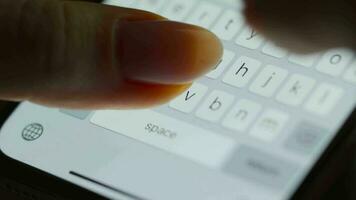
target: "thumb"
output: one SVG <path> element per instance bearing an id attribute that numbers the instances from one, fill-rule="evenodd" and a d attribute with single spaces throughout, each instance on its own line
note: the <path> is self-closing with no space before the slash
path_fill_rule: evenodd
<path id="1" fill-rule="evenodd" d="M 263 0 L 245 0 L 246 4 L 245 13 L 248 22 L 256 29 L 267 37 L 271 39 L 278 45 L 300 53 L 305 53 L 322 50 L 327 48 L 342 47 L 356 48 L 356 39 L 355 35 L 356 27 L 356 1 L 352 0 L 343 0 L 341 1 L 335 0 L 271 0 L 267 1 Z"/>
<path id="2" fill-rule="evenodd" d="M 114 7 L 86 2 L 42 0 L 1 0 L 0 5 L 0 64 L 0 98 L 7 100 L 27 100 L 51 106 L 58 106 L 70 108 L 127 108 L 152 106 L 166 102 L 186 89 L 194 79 L 207 72 L 216 65 L 222 53 L 221 44 L 213 34 L 199 27 L 169 21 L 157 15 L 142 11 Z"/>

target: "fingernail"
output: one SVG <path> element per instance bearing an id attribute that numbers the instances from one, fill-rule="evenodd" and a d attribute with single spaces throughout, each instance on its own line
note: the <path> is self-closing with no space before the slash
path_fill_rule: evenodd
<path id="1" fill-rule="evenodd" d="M 210 71 L 217 65 L 222 55 L 223 49 L 220 41 L 214 34 L 202 28 L 196 26 L 165 20 L 159 20 L 155 21 L 124 21 L 118 22 L 116 32 L 116 48 L 117 64 L 127 79 L 151 83 L 166 84 L 184 84 L 188 83 Z"/>

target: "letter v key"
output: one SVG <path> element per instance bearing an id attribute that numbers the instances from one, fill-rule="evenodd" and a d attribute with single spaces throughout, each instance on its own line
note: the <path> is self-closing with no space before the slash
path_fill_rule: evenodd
<path id="1" fill-rule="evenodd" d="M 185 101 L 188 101 L 189 100 L 196 95 L 196 93 L 192 93 L 190 96 L 191 91 L 189 89 L 186 93 Z"/>
<path id="2" fill-rule="evenodd" d="M 188 113 L 192 112 L 208 91 L 208 87 L 205 86 L 199 83 L 194 83 L 190 89 L 184 93 L 182 94 L 170 103 L 170 107 L 182 112 L 187 113 Z"/>

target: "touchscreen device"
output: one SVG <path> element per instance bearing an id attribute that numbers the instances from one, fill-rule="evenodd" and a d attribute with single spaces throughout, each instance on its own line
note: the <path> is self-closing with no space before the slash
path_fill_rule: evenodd
<path id="1" fill-rule="evenodd" d="M 7 156 L 112 199 L 191 200 L 256 200 L 263 199 L 278 200 L 290 198 L 299 187 L 317 161 L 336 136 L 342 126 L 353 111 L 356 101 L 356 64 L 353 52 L 346 49 L 335 49 L 311 55 L 297 55 L 275 46 L 245 24 L 241 11 L 243 5 L 241 1 L 224 0 L 107 0 L 107 4 L 143 9 L 158 13 L 173 20 L 200 25 L 214 32 L 223 42 L 225 51 L 222 60 L 215 69 L 192 85 L 190 89 L 166 105 L 151 109 L 139 110 L 100 110 L 96 111 L 74 110 L 64 110 L 45 107 L 26 102 L 20 105 L 2 128 L 0 136 L 1 151 Z"/>

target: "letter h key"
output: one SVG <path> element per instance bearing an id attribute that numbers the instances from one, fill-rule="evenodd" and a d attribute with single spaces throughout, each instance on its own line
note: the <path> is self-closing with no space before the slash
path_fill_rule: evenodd
<path id="1" fill-rule="evenodd" d="M 238 59 L 228 71 L 224 77 L 223 80 L 225 83 L 235 87 L 242 88 L 246 86 L 259 69 L 261 66 L 261 62 L 257 60 L 244 56 L 243 56 Z"/>

